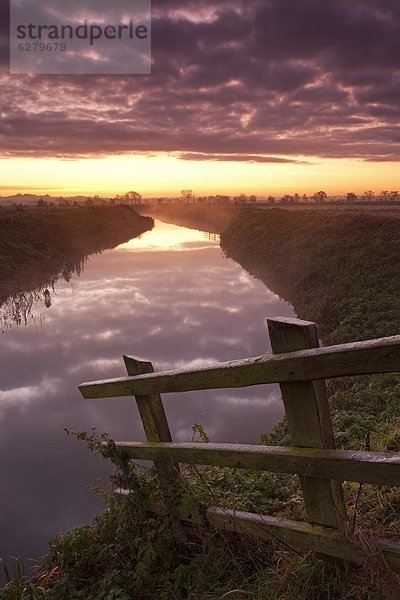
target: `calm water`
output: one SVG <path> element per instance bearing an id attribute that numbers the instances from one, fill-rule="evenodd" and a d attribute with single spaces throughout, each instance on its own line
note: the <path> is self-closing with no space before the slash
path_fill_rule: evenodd
<path id="1" fill-rule="evenodd" d="M 204 233 L 158 222 L 154 230 L 111 251 L 90 257 L 82 274 L 68 282 L 58 282 L 48 297 L 32 298 L 32 311 L 26 322 L 10 327 L 3 318 L 0 390 L 0 557 L 37 558 L 46 551 L 48 537 L 89 521 L 102 507 L 90 490 L 90 486 L 106 484 L 109 466 L 88 452 L 85 446 L 65 434 L 64 429 L 86 430 L 93 426 L 107 431 L 116 439 L 140 440 L 144 438 L 134 400 L 129 398 L 84 401 L 76 387 L 84 381 L 125 375 L 122 354 L 127 353 L 152 361 L 156 370 L 204 365 L 209 363 L 261 354 L 270 348 L 264 320 L 267 316 L 294 316 L 293 309 L 235 263 L 224 257 L 216 240 L 208 239 Z M 174 440 L 190 441 L 194 422 L 199 419 L 213 442 L 257 442 L 261 432 L 270 430 L 283 414 L 278 391 L 273 385 L 236 391 L 224 390 L 164 396 L 165 405 Z"/>

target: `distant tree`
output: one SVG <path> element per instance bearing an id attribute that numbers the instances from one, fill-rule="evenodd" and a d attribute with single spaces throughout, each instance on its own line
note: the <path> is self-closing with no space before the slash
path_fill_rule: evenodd
<path id="1" fill-rule="evenodd" d="M 92 198 L 88 197 L 85 201 L 84 205 L 88 207 L 92 207 L 94 206 L 94 202 Z"/>
<path id="2" fill-rule="evenodd" d="M 44 201 L 43 198 L 40 198 L 37 203 L 37 207 L 39 208 L 43 208 L 47 207 L 47 202 Z"/>
<path id="3" fill-rule="evenodd" d="M 327 199 L 328 196 L 327 196 L 326 192 L 322 191 L 316 192 L 313 196 L 314 201 L 319 204 L 324 203 Z"/>
<path id="4" fill-rule="evenodd" d="M 346 200 L 349 202 L 354 202 L 358 200 L 358 196 L 355 193 L 351 192 L 347 194 Z"/>
<path id="5" fill-rule="evenodd" d="M 249 195 L 249 203 L 256 203 L 257 201 L 257 197 L 255 195 L 251 195 L 250 197 Z"/>
<path id="6" fill-rule="evenodd" d="M 247 199 L 248 199 L 246 195 L 242 193 L 239 195 L 234 197 L 233 199 L 236 204 L 243 204 L 247 203 Z"/>
<path id="7" fill-rule="evenodd" d="M 192 190 L 182 190 L 181 193 L 181 197 L 188 203 L 192 202 L 194 199 L 194 195 Z"/>
<path id="8" fill-rule="evenodd" d="M 281 198 L 280 203 L 283 205 L 294 204 L 294 197 L 290 195 L 286 194 Z"/>
<path id="9" fill-rule="evenodd" d="M 364 192 L 362 199 L 366 201 L 371 201 L 373 200 L 375 196 L 374 192 L 370 190 L 371 191 L 368 191 Z"/>
<path id="10" fill-rule="evenodd" d="M 294 193 L 293 200 L 294 198 L 294 203 L 299 203 L 301 199 L 300 195 L 297 192 L 295 195 Z"/>
<path id="11" fill-rule="evenodd" d="M 307 202 L 308 201 L 308 197 L 307 194 L 303 194 L 302 199 L 303 202 Z"/>
<path id="12" fill-rule="evenodd" d="M 273 196 L 269 196 L 267 200 L 268 204 L 275 204 L 276 200 Z"/>
<path id="13" fill-rule="evenodd" d="M 136 203 L 138 203 L 142 198 L 142 197 L 138 192 L 134 191 L 130 191 L 125 194 L 125 199 L 133 201 Z"/>
<path id="14" fill-rule="evenodd" d="M 390 193 L 387 189 L 386 191 L 382 191 L 379 196 L 383 202 L 386 202 L 390 200 Z"/>
<path id="15" fill-rule="evenodd" d="M 384 202 L 391 202 L 394 200 L 396 200 L 399 194 L 396 190 L 396 192 L 390 192 L 386 190 L 386 191 L 381 192 L 379 195 L 383 201 Z"/>

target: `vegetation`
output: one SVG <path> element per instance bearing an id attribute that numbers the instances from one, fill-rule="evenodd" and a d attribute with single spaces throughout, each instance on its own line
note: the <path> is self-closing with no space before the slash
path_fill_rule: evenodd
<path id="1" fill-rule="evenodd" d="M 6 210 L 0 210 L 0 304 L 10 295 L 44 286 L 52 282 L 61 273 L 68 279 L 72 272 L 80 269 L 87 255 L 115 246 L 139 235 L 153 226 L 153 219 L 141 217 L 131 208 L 127 206 L 109 207 L 73 207 L 66 210 L 61 208 Z"/>
<path id="2" fill-rule="evenodd" d="M 364 214 L 346 215 L 293 213 L 246 211 L 227 228 L 222 236 L 221 244 L 228 256 L 232 257 L 251 273 L 268 283 L 268 287 L 292 303 L 299 318 L 316 321 L 325 344 L 341 343 L 394 335 L 400 332 L 400 239 L 398 219 Z M 400 374 L 349 378 L 329 382 L 330 404 L 337 446 L 344 449 L 370 449 L 378 451 L 400 451 Z M 379 489 L 364 485 L 357 509 L 357 523 L 399 537 L 400 523 L 394 516 L 400 502 L 400 491 L 393 489 Z M 289 444 L 288 434 L 284 422 L 271 434 L 263 436 L 263 441 L 276 444 Z M 356 486 L 347 486 L 349 511 L 354 511 Z"/>
<path id="3" fill-rule="evenodd" d="M 396 489 L 346 484 L 345 493 L 350 520 L 369 555 L 364 568 L 331 564 L 286 547 L 279 548 L 215 531 L 188 526 L 186 543 L 174 542 L 169 514 L 150 517 L 144 510 L 145 501 L 161 498 L 154 472 L 139 474 L 120 458 L 111 440 L 93 433 L 79 435 L 90 447 L 115 463 L 117 470 L 111 485 L 130 489 L 130 495 L 121 499 L 105 493 L 106 511 L 89 527 L 79 528 L 51 541 L 49 554 L 36 578 L 25 580 L 20 572 L 0 594 L 2 600 L 14 598 L 75 599 L 206 599 L 234 598 L 332 600 L 375 600 L 400 598 L 398 577 L 388 572 L 374 553 L 373 535 L 384 532 L 386 537 L 399 537 L 400 492 Z M 320 214 L 250 210 L 233 219 L 222 235 L 222 246 L 227 254 L 293 304 L 299 317 L 317 321 L 325 343 L 345 342 L 395 334 L 400 331 L 400 267 L 399 263 L 400 237 L 397 220 L 377 216 Z M 338 447 L 400 452 L 399 375 L 349 378 L 329 384 L 330 401 Z M 298 519 L 304 517 L 304 509 L 296 477 L 208 467 L 188 467 L 177 491 L 183 503 L 195 501 L 204 507 L 210 504 Z M 262 443 L 289 444 L 288 434 L 284 421 L 273 432 L 262 436 Z M 197 423 L 193 434 L 206 444 L 209 438 Z M 365 536 L 365 527 L 372 531 L 372 537 Z"/>
<path id="4" fill-rule="evenodd" d="M 170 513 L 149 516 L 145 509 L 148 502 L 160 500 L 160 490 L 153 472 L 138 474 L 120 459 L 113 442 L 104 434 L 99 436 L 93 432 L 75 434 L 88 443 L 88 447 L 114 462 L 117 470 L 111 482 L 113 487 L 122 487 L 131 491 L 124 499 L 103 491 L 106 512 L 97 516 L 92 525 L 77 528 L 50 541 L 50 553 L 44 560 L 37 575 L 26 578 L 18 562 L 13 575 L 6 569 L 8 583 L 0 593 L 1 600 L 131 600 L 136 597 L 145 600 L 211 600 L 248 597 L 263 600 L 326 600 L 374 600 L 399 598 L 398 579 L 373 560 L 363 569 L 326 562 L 309 555 L 301 555 L 289 547 L 278 547 L 234 534 L 206 530 L 194 525 L 187 525 L 185 542 L 179 543 L 174 539 Z M 181 481 L 180 500 L 183 504 L 195 500 L 201 507 L 216 502 L 221 506 L 230 506 L 236 501 L 243 508 L 260 508 L 260 498 L 267 500 L 269 510 L 280 497 L 281 504 L 287 494 L 281 482 L 269 480 L 267 475 L 247 475 L 241 471 L 207 468 L 200 471 L 194 466 Z M 206 443 L 206 437 L 201 427 L 194 427 Z"/>
<path id="5" fill-rule="evenodd" d="M 316 321 L 326 343 L 341 343 L 396 334 L 400 331 L 400 265 L 398 258 L 400 251 L 399 222 L 397 218 L 359 213 L 355 214 L 315 213 L 247 210 L 242 212 L 240 217 L 231 222 L 222 234 L 221 245 L 227 255 L 241 264 L 248 272 L 265 281 L 268 286 L 291 303 L 300 318 Z"/>

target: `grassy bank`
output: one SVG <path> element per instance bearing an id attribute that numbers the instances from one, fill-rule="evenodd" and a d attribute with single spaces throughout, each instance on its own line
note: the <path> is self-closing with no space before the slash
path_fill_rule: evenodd
<path id="1" fill-rule="evenodd" d="M 139 235 L 153 226 L 153 221 L 137 214 L 132 208 L 125 206 L 113 207 L 81 207 L 66 209 L 25 209 L 21 211 L 0 210 L 0 302 L 11 294 L 45 285 L 60 273 L 67 275 L 76 269 L 89 254 L 113 247 Z"/>
<path id="2" fill-rule="evenodd" d="M 263 280 L 280 295 L 292 303 L 298 316 L 317 322 L 325 340 L 333 343 L 351 341 L 400 333 L 400 264 L 398 260 L 400 249 L 400 234 L 397 220 L 386 217 L 362 214 L 306 214 L 302 212 L 263 211 L 245 211 L 240 218 L 233 221 L 223 234 L 221 244 L 225 252 L 244 267 L 247 271 Z"/>
<path id="3" fill-rule="evenodd" d="M 174 544 L 168 515 L 150 518 L 143 508 L 147 501 L 159 499 L 159 490 L 153 474 L 138 475 L 116 460 L 119 470 L 111 485 L 130 487 L 132 496 L 122 501 L 106 495 L 107 511 L 98 517 L 92 526 L 79 528 L 52 541 L 50 554 L 43 563 L 40 575 L 28 583 L 20 578 L 0 595 L 2 599 L 20 598 L 126 600 L 133 598 L 154 599 L 207 600 L 248 598 L 294 600 L 387 600 L 400 597 L 398 583 L 371 555 L 363 568 L 349 566 L 343 569 L 310 556 L 300 555 L 288 547 L 278 547 L 207 530 L 188 528 L 186 544 Z M 379 217 L 252 211 L 244 212 L 230 223 L 222 235 L 222 245 L 226 253 L 293 304 L 299 317 L 317 322 L 326 343 L 342 342 L 395 334 L 400 331 L 400 278 L 398 258 L 400 247 L 398 227 L 389 219 Z M 344 448 L 365 448 L 367 439 L 373 450 L 400 451 L 399 376 L 348 378 L 329 386 L 330 402 L 338 446 Z M 210 504 L 297 519 L 304 519 L 304 509 L 296 477 L 213 468 L 188 469 L 179 492 L 184 503 L 195 502 L 203 506 Z M 377 534 L 398 539 L 400 532 L 399 517 L 400 495 L 397 489 L 346 484 L 345 493 L 350 522 L 354 521 L 358 532 L 367 527 Z M 286 428 L 283 422 L 273 433 L 262 436 L 265 443 L 289 444 Z M 90 447 L 115 460 L 112 443 L 105 449 L 94 436 L 80 435 Z M 207 444 L 207 436 L 198 424 L 194 429 L 199 440 Z"/>
<path id="4" fill-rule="evenodd" d="M 317 214 L 247 211 L 238 219 L 234 220 L 222 235 L 221 244 L 226 254 L 241 264 L 247 271 L 264 281 L 273 290 L 291 303 L 300 318 L 317 322 L 323 341 L 327 344 L 348 342 L 400 334 L 400 233 L 397 221 L 384 216 Z M 329 397 L 337 446 L 346 449 L 370 449 L 377 451 L 400 452 L 400 374 L 349 378 L 331 381 L 328 385 Z M 398 511 L 400 507 L 400 492 L 395 489 L 364 486 L 357 512 L 357 523 L 398 539 L 400 534 Z M 265 441 L 280 444 L 290 443 L 285 425 L 281 423 L 271 435 L 264 436 Z M 354 513 L 355 486 L 346 485 L 349 514 Z"/>

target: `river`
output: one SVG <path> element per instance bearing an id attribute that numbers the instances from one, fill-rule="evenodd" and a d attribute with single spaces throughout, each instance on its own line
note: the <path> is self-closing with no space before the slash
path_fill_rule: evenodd
<path id="1" fill-rule="evenodd" d="M 153 230 L 114 249 L 90 257 L 80 276 L 74 275 L 69 282 L 59 279 L 54 288 L 33 297 L 28 312 L 19 324 L 2 319 L 4 326 L 1 338 L 0 425 L 0 558 L 15 556 L 26 560 L 39 558 L 47 549 L 47 540 L 57 533 L 90 521 L 102 508 L 101 501 L 92 494 L 91 487 L 107 485 L 110 466 L 87 451 L 85 445 L 65 433 L 64 429 L 87 430 L 93 426 L 110 434 L 115 439 L 144 440 L 143 432 L 134 400 L 129 398 L 84 401 L 77 388 L 80 382 L 125 375 L 122 355 L 126 353 L 152 361 L 156 370 L 184 367 L 195 367 L 215 362 L 262 354 L 270 349 L 264 320 L 268 316 L 294 316 L 293 308 L 244 271 L 239 265 L 224 256 L 215 237 L 201 232 L 157 221 Z M 213 442 L 257 442 L 260 433 L 271 430 L 283 414 L 277 386 L 261 386 L 236 391 L 226 390 L 167 395 L 164 402 L 173 437 L 176 441 L 191 441 L 193 422 L 199 421 Z"/>

